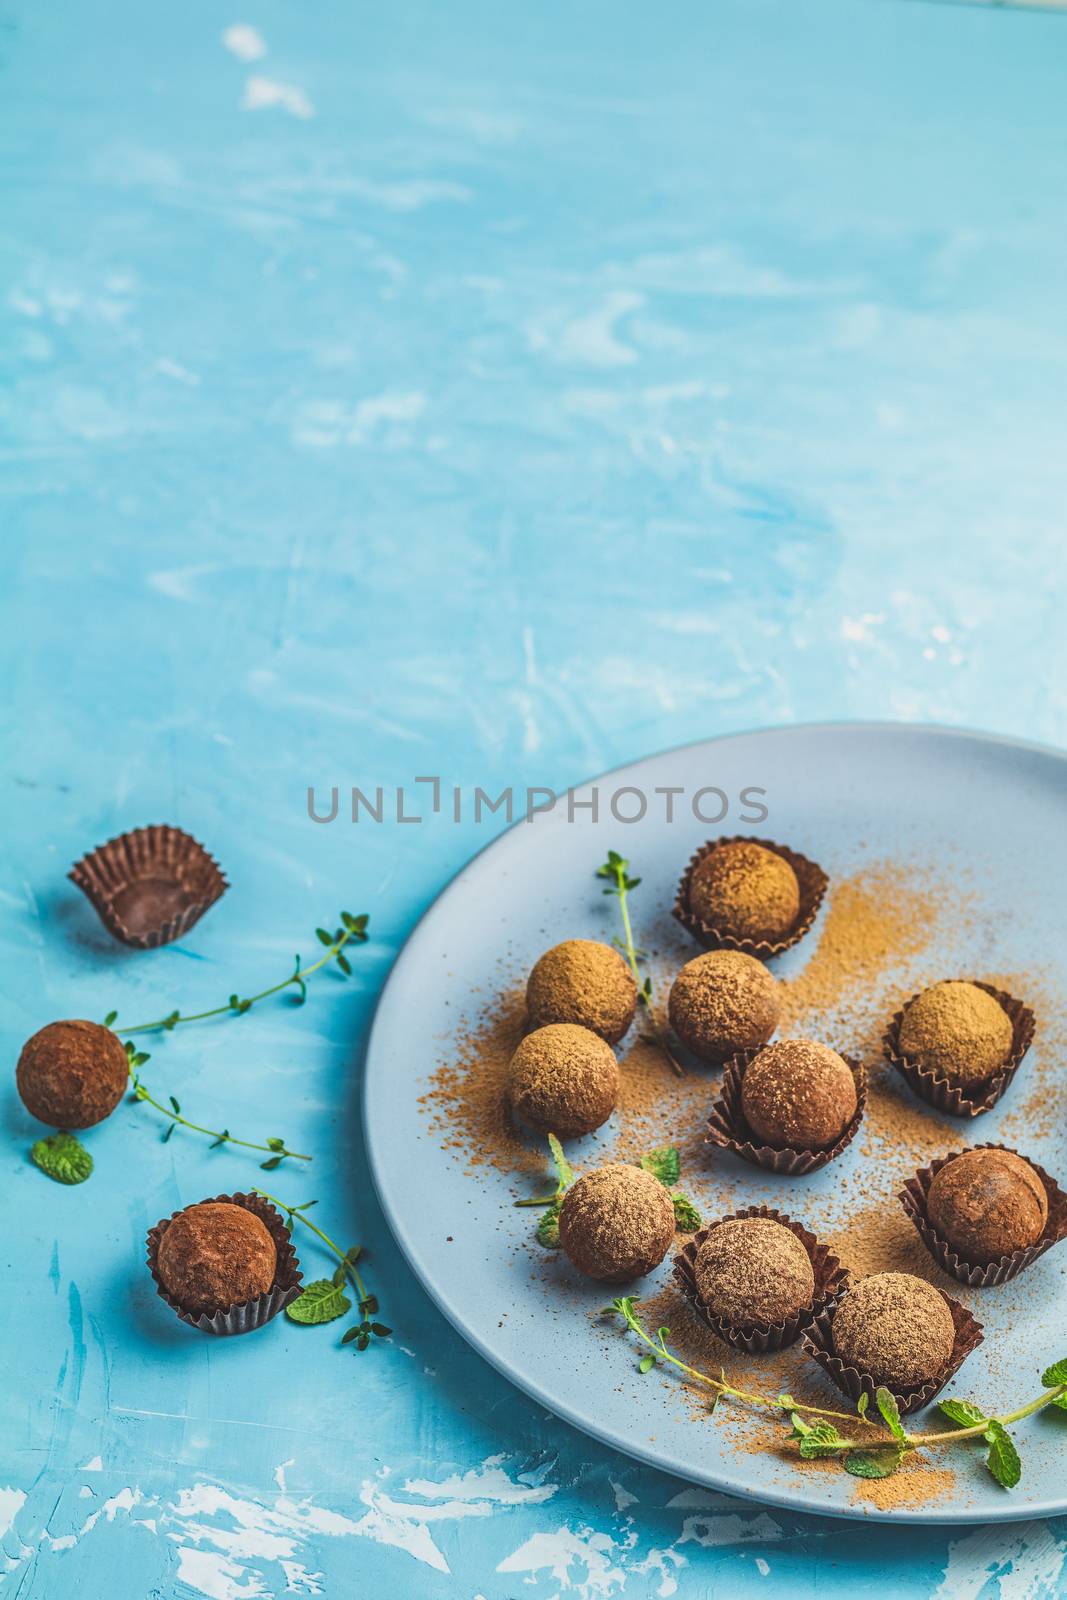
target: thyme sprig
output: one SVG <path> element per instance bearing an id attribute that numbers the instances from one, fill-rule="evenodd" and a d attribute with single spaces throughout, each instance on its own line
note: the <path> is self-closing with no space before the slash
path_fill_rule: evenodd
<path id="1" fill-rule="evenodd" d="M 853 1414 L 802 1404 L 786 1393 L 775 1397 L 742 1391 L 729 1382 L 723 1369 L 717 1379 L 685 1363 L 668 1348 L 669 1328 L 658 1328 L 654 1336 L 645 1329 L 635 1309 L 634 1297 L 619 1297 L 602 1314 L 620 1316 L 628 1329 L 648 1348 L 637 1365 L 643 1375 L 664 1361 L 714 1391 L 712 1413 L 721 1398 L 787 1415 L 791 1427 L 786 1442 L 795 1442 L 803 1460 L 837 1458 L 848 1473 L 863 1478 L 883 1478 L 896 1471 L 908 1455 L 920 1450 L 954 1445 L 969 1439 L 980 1439 L 989 1447 L 983 1463 L 999 1484 L 1012 1489 L 1021 1479 L 1021 1460 L 1008 1427 L 1050 1406 L 1067 1411 L 1067 1358 L 1051 1365 L 1042 1373 L 1043 1392 L 1021 1407 L 1008 1412 L 988 1415 L 971 1402 L 950 1399 L 939 1402 L 940 1411 L 958 1426 L 947 1431 L 911 1434 L 904 1429 L 895 1397 L 884 1386 L 876 1390 L 875 1403 L 885 1429 L 882 1433 L 868 1415 L 868 1397 L 862 1394 Z M 842 1435 L 835 1425 L 839 1420 L 864 1429 L 860 1437 Z"/>
<path id="2" fill-rule="evenodd" d="M 341 912 L 341 926 L 332 934 L 322 927 L 315 929 L 316 937 L 325 948 L 324 953 L 308 967 L 302 967 L 299 953 L 294 958 L 294 969 L 285 979 L 243 999 L 236 992 L 231 994 L 226 1003 L 197 1013 L 183 1014 L 177 1009 L 158 1019 L 117 1030 L 127 1036 L 157 1031 L 172 1031 L 176 1026 L 224 1015 L 243 1015 L 259 1002 L 289 989 L 293 989 L 295 1003 L 303 1004 L 307 998 L 306 979 L 333 961 L 346 977 L 353 971 L 345 951 L 346 945 L 367 942 L 368 913 L 355 916 L 347 912 Z M 119 1012 L 112 1010 L 104 1020 L 104 1025 L 111 1028 L 117 1020 Z"/>
<path id="3" fill-rule="evenodd" d="M 601 892 L 618 899 L 623 927 L 623 939 L 615 938 L 612 942 L 624 956 L 637 985 L 638 999 L 647 1016 L 648 1026 L 638 1037 L 662 1050 L 676 1076 L 682 1076 L 685 1069 L 671 1047 L 668 1028 L 657 1016 L 654 1005 L 651 977 L 640 970 L 640 959 L 646 956 L 646 952 L 635 944 L 627 896 L 629 892 L 639 886 L 641 878 L 628 876 L 629 861 L 617 852 L 609 849 L 606 861 L 596 871 L 596 877 L 609 880 L 610 885 Z"/>
<path id="4" fill-rule="evenodd" d="M 199 1125 L 182 1115 L 180 1104 L 173 1095 L 169 1096 L 167 1105 L 156 1098 L 140 1078 L 137 1068 L 150 1058 L 146 1053 L 134 1051 L 132 1044 L 126 1046 L 130 1067 L 131 1101 L 150 1105 L 168 1119 L 168 1125 L 162 1136 L 162 1142 L 168 1142 L 178 1125 L 213 1140 L 211 1148 L 230 1145 L 267 1153 L 268 1159 L 260 1163 L 262 1170 L 274 1170 L 287 1158 L 311 1161 L 311 1155 L 290 1150 L 282 1137 L 270 1137 L 264 1142 L 249 1141 L 232 1135 L 228 1128 L 219 1130 Z"/>
<path id="5" fill-rule="evenodd" d="M 177 1008 L 159 1019 L 119 1030 L 125 1035 L 124 1047 L 128 1061 L 133 1102 L 148 1105 L 170 1120 L 161 1138 L 168 1142 L 178 1125 L 210 1138 L 213 1148 L 228 1145 L 264 1152 L 268 1158 L 260 1164 L 264 1170 L 274 1170 L 287 1158 L 309 1161 L 312 1156 L 289 1149 L 283 1137 L 270 1137 L 264 1143 L 235 1137 L 228 1128 L 214 1129 L 196 1123 L 185 1117 L 176 1098 L 169 1094 L 166 1103 L 156 1098 L 140 1076 L 140 1068 L 151 1058 L 150 1053 L 137 1049 L 130 1036 L 159 1031 L 169 1032 L 179 1025 L 225 1015 L 244 1015 L 258 1002 L 292 988 L 296 1004 L 304 1004 L 307 996 L 306 979 L 333 961 L 346 978 L 353 971 L 344 947 L 367 942 L 369 916 L 341 912 L 341 927 L 332 934 L 322 927 L 316 928 L 316 937 L 325 948 L 324 953 L 310 965 L 302 968 L 300 954 L 295 955 L 293 971 L 283 980 L 247 998 L 233 992 L 225 1004 L 197 1013 L 182 1014 Z M 114 1029 L 119 1013 L 112 1009 L 104 1019 L 104 1026 Z"/>
<path id="6" fill-rule="evenodd" d="M 305 1286 L 303 1293 L 286 1308 L 286 1314 L 293 1322 L 316 1325 L 334 1320 L 351 1309 L 351 1303 L 342 1292 L 347 1278 L 356 1290 L 360 1322 L 350 1326 L 341 1337 L 341 1345 L 355 1344 L 357 1351 L 366 1351 L 372 1339 L 389 1338 L 393 1329 L 373 1319 L 380 1310 L 377 1296 L 368 1292 L 357 1264 L 365 1253 L 359 1244 L 344 1250 L 305 1215 L 318 1202 L 314 1200 L 297 1205 L 291 1205 L 259 1188 L 253 1190 L 288 1216 L 290 1227 L 295 1220 L 301 1222 L 330 1250 L 340 1263 L 331 1279 L 317 1280 Z"/>

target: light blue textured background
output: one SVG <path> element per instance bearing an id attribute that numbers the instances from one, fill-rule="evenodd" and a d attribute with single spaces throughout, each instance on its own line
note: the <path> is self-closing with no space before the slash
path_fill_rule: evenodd
<path id="1" fill-rule="evenodd" d="M 730 729 L 808 718 L 885 716 L 967 723 L 1061 743 L 1067 733 L 1063 568 L 1067 347 L 1064 95 L 1067 22 L 1053 15 L 853 0 L 729 0 L 669 7 L 320 4 L 52 5 L 10 0 L 0 19 L 0 326 L 5 705 L 3 920 L 4 1057 L 52 1017 L 195 1007 L 271 980 L 340 906 L 371 912 L 373 936 L 348 987 L 323 978 L 304 1012 L 283 1005 L 173 1036 L 155 1048 L 147 1077 L 198 1115 L 315 1150 L 314 1169 L 273 1179 L 347 1239 L 362 1238 L 394 1342 L 360 1357 L 336 1350 L 333 1332 L 288 1326 L 227 1344 L 194 1337 L 165 1312 L 140 1262 L 146 1226 L 181 1204 L 256 1180 L 255 1162 L 179 1135 L 164 1147 L 148 1114 L 124 1108 L 88 1138 L 99 1170 L 81 1191 L 49 1185 L 25 1160 L 35 1130 L 9 1083 L 3 1094 L 3 1375 L 0 1391 L 0 1588 L 16 1596 L 482 1595 L 925 1594 L 1017 1600 L 1063 1592 L 1067 1524 L 961 1531 L 845 1527 L 719 1500 L 610 1455 L 529 1404 L 462 1345 L 409 1279 L 368 1190 L 356 1114 L 361 1039 L 393 952 L 435 891 L 491 830 L 460 825 L 313 828 L 303 811 L 307 783 L 399 784 L 428 771 L 456 783 L 564 785 L 648 750 Z M 77 854 L 123 827 L 163 818 L 190 828 L 226 864 L 234 889 L 183 945 L 144 955 L 114 946 L 63 875 Z"/>

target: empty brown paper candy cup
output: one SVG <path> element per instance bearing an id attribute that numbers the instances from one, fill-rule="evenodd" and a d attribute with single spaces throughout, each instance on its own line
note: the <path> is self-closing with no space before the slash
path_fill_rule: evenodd
<path id="1" fill-rule="evenodd" d="M 836 1256 L 800 1223 L 771 1207 L 759 1205 L 745 1208 L 718 1220 L 722 1222 L 755 1217 L 768 1218 L 789 1229 L 802 1242 L 811 1262 L 815 1284 L 814 1298 L 811 1306 L 778 1323 L 768 1325 L 756 1323 L 731 1324 L 709 1309 L 700 1297 L 696 1286 L 695 1263 L 701 1245 L 718 1222 L 702 1229 L 682 1249 L 674 1259 L 673 1268 L 674 1277 L 696 1312 L 718 1337 L 734 1348 L 749 1354 L 769 1353 L 794 1343 L 805 1326 L 823 1309 L 838 1298 L 847 1285 L 849 1276 Z"/>
<path id="2" fill-rule="evenodd" d="M 185 934 L 223 894 L 229 885 L 217 863 L 199 842 L 181 830 L 164 825 L 152 825 L 117 836 L 78 861 L 67 876 L 87 895 L 107 929 L 120 941 L 138 948 L 156 948 Z"/>
<path id="3" fill-rule="evenodd" d="M 1048 1219 L 1043 1233 L 1034 1245 L 1012 1252 L 984 1265 L 971 1264 L 963 1259 L 952 1244 L 934 1228 L 929 1218 L 927 1204 L 930 1185 L 935 1175 L 961 1152 L 956 1152 L 932 1162 L 907 1181 L 899 1196 L 903 1208 L 912 1221 L 929 1253 L 945 1272 L 971 1287 L 995 1286 L 1009 1281 L 1067 1236 L 1067 1196 L 1054 1179 L 1029 1157 L 1023 1157 L 1045 1187 L 1048 1203 Z M 1007 1146 L 989 1143 L 970 1148 L 1010 1150 Z"/>
<path id="4" fill-rule="evenodd" d="M 905 1080 L 917 1095 L 936 1109 L 952 1115 L 973 1117 L 992 1109 L 1006 1092 L 1033 1039 L 1035 1024 L 1034 1012 L 1021 1001 L 985 982 L 965 979 L 989 994 L 1002 1006 L 1012 1023 L 1012 1050 L 1004 1065 L 988 1078 L 967 1086 L 954 1084 L 946 1077 L 901 1054 L 899 1047 L 900 1026 L 907 1007 L 919 995 L 914 995 L 893 1017 L 883 1039 L 883 1052 L 888 1062 Z"/>
<path id="5" fill-rule="evenodd" d="M 720 1097 L 715 1103 L 708 1119 L 707 1141 L 716 1146 L 731 1151 L 757 1166 L 787 1176 L 801 1176 L 820 1169 L 839 1156 L 854 1138 L 864 1115 L 867 1095 L 867 1079 L 865 1070 L 859 1062 L 847 1056 L 843 1057 L 853 1074 L 857 1092 L 857 1109 L 846 1130 L 831 1147 L 815 1150 L 777 1149 L 757 1141 L 742 1113 L 742 1086 L 745 1069 L 761 1051 L 752 1049 L 738 1054 L 725 1063 Z"/>
<path id="6" fill-rule="evenodd" d="M 954 1322 L 955 1336 L 951 1356 L 943 1369 L 936 1377 L 917 1387 L 901 1390 L 891 1389 L 902 1415 L 914 1412 L 929 1404 L 941 1391 L 983 1339 L 982 1327 L 964 1306 L 939 1290 L 949 1307 Z M 855 1403 L 864 1392 L 873 1403 L 878 1385 L 871 1377 L 844 1363 L 834 1352 L 832 1338 L 832 1321 L 839 1299 L 817 1315 L 802 1333 L 803 1348 L 827 1374 L 836 1386 Z"/>
<path id="7" fill-rule="evenodd" d="M 265 1325 L 302 1293 L 302 1276 L 289 1231 L 278 1211 L 258 1194 L 236 1193 L 212 1197 L 200 1203 L 226 1203 L 243 1207 L 257 1215 L 271 1233 L 277 1252 L 275 1279 L 269 1291 L 253 1299 L 212 1313 L 189 1311 L 171 1297 L 162 1284 L 157 1271 L 158 1252 L 161 1239 L 173 1220 L 190 1207 L 184 1207 L 155 1225 L 147 1234 L 147 1262 L 159 1295 L 183 1322 L 204 1332 L 224 1336 L 246 1333 Z"/>
<path id="8" fill-rule="evenodd" d="M 701 946 L 708 950 L 725 949 L 740 951 L 764 961 L 778 955 L 796 944 L 811 928 L 828 886 L 828 877 L 820 866 L 799 853 L 774 841 L 739 834 L 708 841 L 693 855 L 680 881 L 672 914 Z M 706 922 L 690 908 L 689 894 L 693 874 L 702 861 L 716 848 L 733 842 L 744 842 L 759 845 L 786 860 L 793 868 L 799 887 L 799 911 L 796 921 L 786 936 L 774 942 L 737 937 Z"/>

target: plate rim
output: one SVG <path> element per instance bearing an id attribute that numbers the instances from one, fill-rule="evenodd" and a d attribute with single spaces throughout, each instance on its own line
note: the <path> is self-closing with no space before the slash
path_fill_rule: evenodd
<path id="1" fill-rule="evenodd" d="M 372 1062 L 389 991 L 402 964 L 412 958 L 413 948 L 431 914 L 486 854 L 527 821 L 521 816 L 470 856 L 441 886 L 409 932 L 394 959 L 377 998 L 365 1048 L 360 1099 L 364 1148 L 376 1197 L 399 1251 L 429 1299 L 468 1345 L 519 1390 L 580 1433 L 628 1457 L 689 1484 L 799 1514 L 854 1521 L 943 1526 L 1006 1523 L 1063 1515 L 1067 1510 L 1067 1499 L 958 1510 L 946 1515 L 935 1507 L 907 1506 L 888 1510 L 869 1505 L 819 1506 L 802 1490 L 750 1488 L 703 1469 L 695 1478 L 692 1464 L 676 1460 L 669 1452 L 654 1450 L 578 1415 L 535 1381 L 518 1374 L 465 1319 L 459 1306 L 438 1290 L 395 1214 L 388 1193 L 385 1170 L 380 1164 L 372 1138 Z M 841 719 L 765 725 L 747 729 L 737 729 L 668 746 L 618 764 L 569 787 L 578 792 L 645 763 L 701 747 L 747 738 L 798 733 L 884 733 L 957 738 L 987 745 L 993 744 L 1067 761 L 1067 748 L 968 726 L 872 719 L 864 720 Z"/>

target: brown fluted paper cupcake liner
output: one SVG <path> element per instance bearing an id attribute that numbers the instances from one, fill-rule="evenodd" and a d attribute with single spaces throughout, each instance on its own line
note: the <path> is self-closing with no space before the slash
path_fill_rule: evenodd
<path id="1" fill-rule="evenodd" d="M 830 880 L 820 866 L 799 853 L 775 841 L 737 834 L 705 842 L 692 857 L 680 881 L 672 914 L 701 946 L 707 949 L 726 949 L 739 951 L 763 960 L 775 957 L 796 944 L 811 929 Z M 774 941 L 739 938 L 707 923 L 690 908 L 689 895 L 693 874 L 702 861 L 716 848 L 733 842 L 746 842 L 762 846 L 780 856 L 792 866 L 798 882 L 800 906 L 796 922 L 784 938 Z"/>
<path id="2" fill-rule="evenodd" d="M 168 1227 L 187 1207 L 183 1207 L 155 1225 L 147 1234 L 147 1263 L 160 1296 L 182 1321 L 204 1332 L 222 1336 L 242 1334 L 264 1326 L 302 1293 L 302 1274 L 289 1231 L 277 1210 L 258 1194 L 239 1193 L 216 1196 L 200 1203 L 226 1203 L 240 1206 L 258 1216 L 270 1232 L 276 1246 L 277 1260 L 274 1283 L 265 1294 L 211 1314 L 187 1310 L 169 1295 L 159 1278 L 157 1267 L 159 1244 Z"/>
<path id="3" fill-rule="evenodd" d="M 673 1263 L 674 1277 L 696 1312 L 719 1338 L 734 1348 L 749 1354 L 769 1353 L 794 1343 L 805 1326 L 824 1308 L 836 1301 L 847 1285 L 849 1275 L 836 1256 L 800 1223 L 772 1207 L 758 1205 L 745 1208 L 718 1220 L 723 1222 L 754 1217 L 768 1218 L 787 1228 L 800 1240 L 810 1258 L 815 1282 L 813 1305 L 776 1324 L 749 1323 L 732 1325 L 711 1310 L 701 1299 L 696 1286 L 695 1265 L 700 1247 L 718 1222 L 702 1229 L 679 1252 Z"/>
<path id="4" fill-rule="evenodd" d="M 165 825 L 153 825 L 118 835 L 79 860 L 67 875 L 86 895 L 113 937 L 136 948 L 156 948 L 186 934 L 228 888 L 228 881 L 215 860 L 197 840 L 181 830 Z"/>
<path id="5" fill-rule="evenodd" d="M 983 1329 L 967 1308 L 939 1290 L 952 1315 L 955 1333 L 952 1352 L 946 1365 L 936 1377 L 919 1386 L 898 1390 L 889 1385 L 902 1415 L 914 1412 L 928 1405 L 944 1388 L 966 1359 L 983 1340 Z M 832 1338 L 832 1320 L 838 1301 L 817 1315 L 802 1333 L 803 1348 L 824 1371 L 838 1388 L 855 1403 L 864 1392 L 873 1403 L 878 1385 L 871 1377 L 846 1364 L 834 1352 Z"/>
<path id="6" fill-rule="evenodd" d="M 725 1063 L 720 1097 L 715 1103 L 708 1119 L 706 1140 L 717 1147 L 729 1150 L 757 1166 L 787 1176 L 802 1176 L 820 1169 L 836 1158 L 854 1139 L 864 1115 L 867 1096 L 867 1077 L 863 1066 L 852 1057 L 842 1056 L 853 1073 L 857 1091 L 857 1109 L 846 1130 L 831 1147 L 817 1150 L 777 1149 L 757 1142 L 743 1115 L 741 1097 L 744 1072 L 760 1051 L 752 1049 L 738 1054 Z"/>
<path id="7" fill-rule="evenodd" d="M 946 1077 L 901 1054 L 899 1047 L 900 1026 L 907 1007 L 918 996 L 914 995 L 892 1018 L 883 1040 L 883 1052 L 888 1062 L 905 1080 L 917 1095 L 936 1109 L 952 1115 L 973 1117 L 992 1109 L 1006 1092 L 1033 1039 L 1035 1024 L 1034 1012 L 1021 1001 L 985 982 L 975 979 L 967 979 L 996 999 L 1012 1022 L 1012 1051 L 1004 1065 L 990 1077 L 968 1086 L 954 1084 Z"/>
<path id="8" fill-rule="evenodd" d="M 1067 1236 L 1067 1195 L 1047 1172 L 1029 1157 L 1024 1158 L 1043 1184 L 1048 1200 L 1048 1219 L 1043 1233 L 1034 1245 L 1012 1252 L 984 1265 L 971 1264 L 964 1260 L 946 1238 L 935 1229 L 928 1216 L 928 1195 L 931 1182 L 939 1171 L 963 1152 L 955 1152 L 918 1170 L 899 1193 L 901 1204 L 916 1228 L 929 1253 L 945 1272 L 971 1287 L 995 1286 L 1009 1281 Z M 989 1143 L 971 1147 L 977 1149 L 997 1149 L 1020 1155 L 1005 1145 Z"/>

